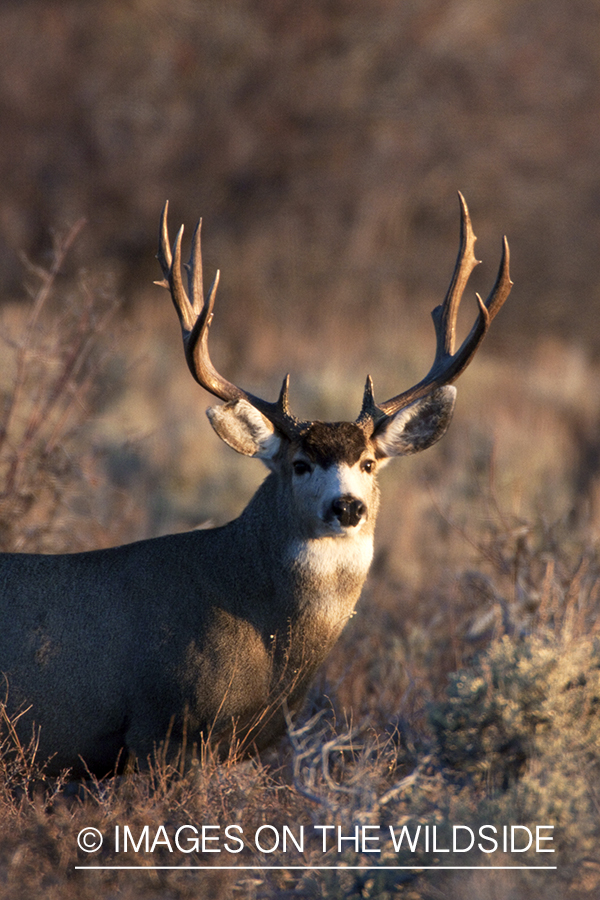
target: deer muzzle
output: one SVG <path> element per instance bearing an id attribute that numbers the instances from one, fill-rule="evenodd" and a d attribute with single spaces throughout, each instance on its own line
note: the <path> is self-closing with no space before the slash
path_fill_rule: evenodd
<path id="1" fill-rule="evenodd" d="M 347 494 L 334 499 L 331 504 L 328 517 L 332 522 L 335 518 L 342 527 L 356 527 L 366 518 L 367 510 L 366 504 L 361 500 L 351 495 Z"/>

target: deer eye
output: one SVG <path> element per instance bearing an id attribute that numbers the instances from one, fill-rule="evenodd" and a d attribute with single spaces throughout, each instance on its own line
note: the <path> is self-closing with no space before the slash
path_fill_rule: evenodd
<path id="1" fill-rule="evenodd" d="M 295 460 L 292 465 L 295 474 L 299 476 L 310 473 L 311 471 L 311 466 L 306 461 L 302 460 Z"/>
<path id="2" fill-rule="evenodd" d="M 370 459 L 366 459 L 361 464 L 361 470 L 366 473 L 370 474 L 374 472 L 376 464 L 374 460 Z"/>

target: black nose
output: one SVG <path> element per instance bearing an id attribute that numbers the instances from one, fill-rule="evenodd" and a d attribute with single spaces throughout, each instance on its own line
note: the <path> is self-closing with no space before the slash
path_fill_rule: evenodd
<path id="1" fill-rule="evenodd" d="M 366 505 L 360 500 L 355 498 L 350 495 L 346 495 L 336 498 L 331 505 L 331 516 L 337 518 L 340 524 L 344 527 L 356 526 L 366 516 Z"/>

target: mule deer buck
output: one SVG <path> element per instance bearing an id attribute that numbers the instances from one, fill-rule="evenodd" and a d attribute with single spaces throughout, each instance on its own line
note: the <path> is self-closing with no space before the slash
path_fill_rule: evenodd
<path id="1" fill-rule="evenodd" d="M 205 736 L 225 749 L 234 736 L 248 748 L 262 748 L 273 742 L 285 729 L 284 705 L 293 712 L 302 704 L 310 681 L 354 610 L 371 562 L 378 501 L 377 472 L 390 458 L 424 450 L 444 435 L 452 415 L 457 390 L 451 385 L 468 365 L 511 288 L 506 238 L 498 277 L 485 304 L 478 295 L 478 317 L 460 348 L 455 351 L 455 327 L 460 299 L 475 264 L 474 235 L 462 195 L 460 250 L 446 299 L 432 312 L 438 345 L 431 370 L 418 384 L 382 403 L 375 403 L 371 378 L 367 378 L 362 407 L 355 422 L 300 421 L 289 410 L 287 376 L 277 402 L 268 402 L 228 382 L 212 365 L 207 344 L 219 274 L 204 301 L 199 223 L 193 239 L 186 294 L 181 275 L 182 226 L 171 251 L 167 228 L 167 203 L 162 214 L 158 258 L 181 323 L 186 360 L 197 383 L 225 403 L 207 410 L 216 435 L 240 453 L 263 460 L 270 472 L 239 518 L 222 527 L 150 539 L 110 549 L 54 556 L 9 553 L 0 557 L 0 671 L 6 676 L 8 711 L 22 711 L 18 726 L 24 736 L 39 728 L 39 753 L 50 760 L 48 772 L 70 767 L 74 775 L 109 772 L 121 760 L 137 758 L 143 763 L 165 739 L 189 747 Z"/>

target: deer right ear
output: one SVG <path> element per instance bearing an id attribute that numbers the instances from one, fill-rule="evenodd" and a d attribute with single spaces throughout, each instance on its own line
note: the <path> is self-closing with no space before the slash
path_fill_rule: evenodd
<path id="1" fill-rule="evenodd" d="M 281 445 L 282 438 L 268 419 L 245 399 L 239 399 L 220 406 L 211 407 L 207 409 L 207 415 L 214 430 L 221 439 L 239 453 L 260 458 L 267 463 L 275 457 Z"/>

